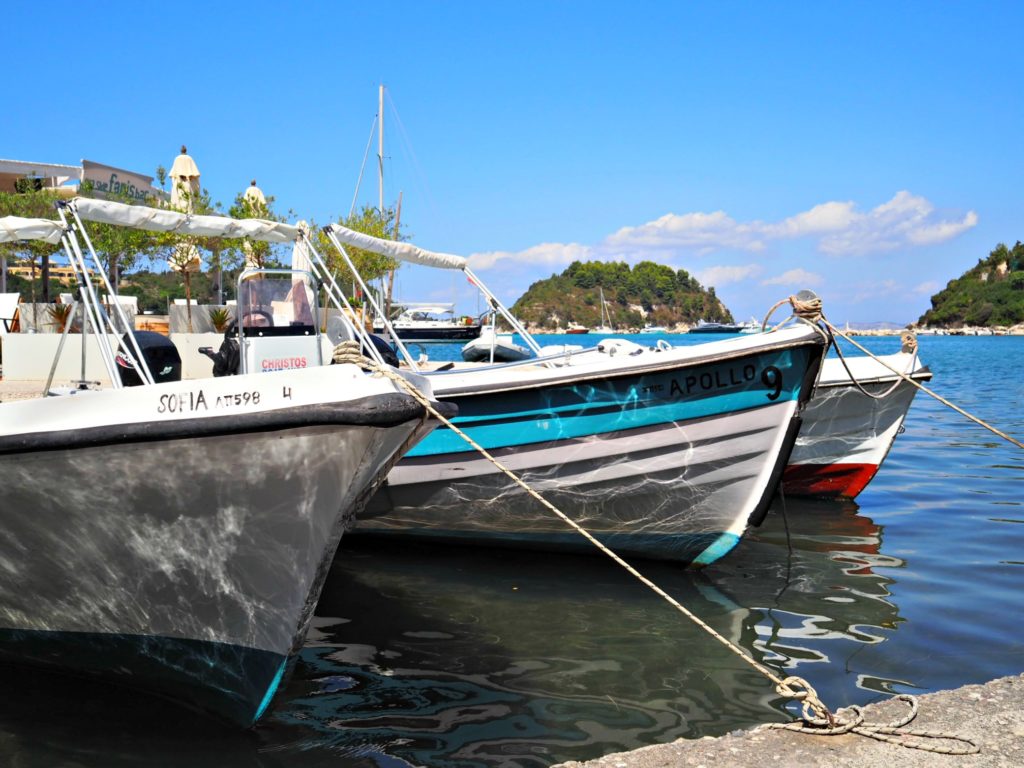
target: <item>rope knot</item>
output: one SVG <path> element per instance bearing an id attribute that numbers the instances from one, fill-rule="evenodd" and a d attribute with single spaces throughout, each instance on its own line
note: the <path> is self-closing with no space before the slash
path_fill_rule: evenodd
<path id="1" fill-rule="evenodd" d="M 908 354 L 913 354 L 917 352 L 918 348 L 918 343 L 916 335 L 912 330 L 907 329 L 900 333 L 901 349 L 902 352 Z"/>
<path id="2" fill-rule="evenodd" d="M 366 367 L 369 361 L 362 354 L 360 342 L 353 340 L 345 340 L 336 345 L 332 353 L 332 362 L 338 364 L 349 363 L 357 365 L 361 367 Z"/>
<path id="3" fill-rule="evenodd" d="M 793 309 L 793 314 L 812 323 L 816 323 L 821 319 L 823 305 L 822 300 L 818 297 L 810 294 L 813 298 L 808 298 L 802 299 L 797 295 L 791 295 L 788 299 Z M 811 293 L 809 292 L 800 292 L 803 293 Z"/>
<path id="4" fill-rule="evenodd" d="M 835 717 L 819 698 L 817 692 L 810 683 L 798 676 L 790 676 L 779 682 L 776 686 L 776 692 L 781 696 L 801 702 L 803 721 L 813 725 L 835 727 Z"/>

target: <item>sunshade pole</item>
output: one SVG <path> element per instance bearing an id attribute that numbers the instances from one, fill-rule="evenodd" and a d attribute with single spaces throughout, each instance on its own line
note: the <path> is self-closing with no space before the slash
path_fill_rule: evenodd
<path id="1" fill-rule="evenodd" d="M 56 371 L 57 366 L 64 348 L 79 305 L 78 301 L 73 301 L 65 323 L 59 343 L 51 365 L 50 370 L 43 391 L 43 396 L 47 396 L 50 390 Z M 82 339 L 82 351 L 83 355 L 82 368 L 82 382 L 85 378 L 84 353 L 86 345 L 84 333 Z"/>
<path id="2" fill-rule="evenodd" d="M 87 268 L 76 235 L 69 227 L 63 206 L 58 206 L 57 211 L 65 230 L 62 240 L 66 254 L 78 280 L 81 297 L 86 309 L 88 325 L 96 336 L 102 359 L 115 390 L 121 388 L 121 381 L 116 369 L 113 352 L 106 334 L 106 325 L 103 320 L 105 314 L 99 303 L 89 277 Z M 86 335 L 84 327 L 82 343 L 86 343 Z"/>
<path id="3" fill-rule="evenodd" d="M 527 330 L 523 326 L 471 270 L 468 265 L 462 268 L 467 277 L 485 296 L 493 308 L 497 309 L 523 339 L 536 355 L 542 356 L 540 347 Z"/>
<path id="4" fill-rule="evenodd" d="M 303 234 L 303 245 L 307 250 L 314 273 L 324 285 L 331 303 L 339 310 L 342 321 L 360 343 L 364 351 L 364 354 L 368 353 L 373 359 L 381 365 L 386 365 L 382 355 L 369 338 L 369 334 L 354 322 L 356 312 L 340 289 L 334 277 L 328 269 L 322 257 L 313 244 L 311 238 Z M 346 309 L 353 319 L 346 314 Z"/>
<path id="5" fill-rule="evenodd" d="M 134 351 L 134 355 L 129 350 L 125 350 L 129 357 L 136 357 L 133 361 L 140 376 L 145 384 L 153 384 L 155 381 L 134 332 L 132 325 L 128 322 L 127 315 L 119 302 L 117 292 L 112 286 L 91 242 L 73 201 L 68 207 L 74 218 L 77 231 L 81 233 L 83 240 L 91 255 L 96 272 L 100 275 L 102 282 L 113 302 L 117 316 L 123 325 L 130 346 Z M 112 319 L 107 318 L 111 328 L 117 335 L 117 329 Z"/>
<path id="6" fill-rule="evenodd" d="M 418 372 L 419 367 L 398 336 L 390 322 L 390 319 L 384 316 L 383 311 L 369 290 L 361 275 L 355 267 L 345 249 L 335 235 L 331 225 L 324 226 L 324 231 L 343 259 L 357 281 L 367 299 L 371 304 L 377 316 L 381 317 L 384 324 L 392 335 L 394 341 L 409 364 L 412 370 Z"/>

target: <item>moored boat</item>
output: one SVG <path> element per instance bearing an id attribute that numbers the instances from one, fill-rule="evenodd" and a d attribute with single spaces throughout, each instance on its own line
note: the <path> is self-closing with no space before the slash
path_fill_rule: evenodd
<path id="1" fill-rule="evenodd" d="M 687 332 L 694 334 L 698 333 L 713 334 L 728 334 L 739 333 L 745 330 L 745 324 L 726 323 L 698 320 L 698 323 L 690 328 Z"/>
<path id="2" fill-rule="evenodd" d="M 515 362 L 530 359 L 533 355 L 531 349 L 513 342 L 512 334 L 506 334 L 496 333 L 493 328 L 485 327 L 478 338 L 471 341 L 464 345 L 460 353 L 465 362 Z"/>
<path id="3" fill-rule="evenodd" d="M 813 395 L 804 412 L 804 421 L 783 478 L 783 487 L 786 494 L 813 496 L 854 498 L 868 485 L 880 468 L 901 429 L 917 390 L 914 385 L 901 379 L 894 371 L 898 371 L 919 382 L 930 381 L 932 374 L 920 361 L 915 350 L 907 349 L 902 352 L 881 357 L 877 361 L 866 356 L 846 357 L 849 373 L 840 359 L 830 358 L 825 361 Z M 860 392 L 850 374 L 869 394 Z"/>
<path id="4" fill-rule="evenodd" d="M 307 632 L 320 590 L 342 533 L 403 452 L 433 427 L 419 401 L 386 378 L 371 377 L 354 364 L 297 368 L 180 382 L 180 366 L 165 365 L 155 377 L 145 350 L 128 331 L 116 356 L 100 341 L 111 389 L 75 389 L 62 395 L 0 404 L 0 561 L 11 578 L 0 580 L 0 660 L 95 676 L 163 696 L 249 726 L 266 712 Z M 93 201 L 69 203 L 73 224 L 48 222 L 80 276 L 88 272 L 77 238 L 79 206 L 104 220 L 146 219 L 148 226 L 182 231 L 209 230 L 275 238 L 288 232 L 275 222 L 225 220 Z M 82 304 L 92 326 L 120 336 L 126 329 L 108 316 L 89 281 L 81 281 Z M 11 239 L 41 237 L 22 222 L 6 219 L 0 236 Z M 94 253 L 92 271 L 107 281 Z"/>
<path id="5" fill-rule="evenodd" d="M 539 357 L 524 363 L 427 373 L 435 396 L 461 408 L 455 425 L 618 553 L 704 565 L 729 552 L 746 529 L 760 521 L 776 488 L 798 430 L 800 405 L 808 399 L 824 349 L 823 333 L 804 320 L 770 333 L 673 348 L 663 341 L 649 348 L 624 339 L 605 339 L 595 348 L 544 357 L 537 343 L 458 256 L 424 251 L 411 244 L 377 240 L 331 224 L 324 231 L 344 257 L 344 242 L 421 264 L 462 270 Z M 548 512 L 450 429 L 441 427 L 405 457 L 358 521 L 356 532 L 462 542 L 590 551 L 593 546 Z"/>
<path id="6" fill-rule="evenodd" d="M 622 340 L 573 355 L 552 369 L 537 364 L 429 374 L 435 397 L 456 404 L 461 413 L 454 423 L 558 507 L 618 553 L 704 565 L 728 553 L 748 527 L 759 523 L 775 490 L 799 426 L 798 406 L 809 395 L 822 351 L 821 337 L 807 326 L 785 330 L 769 338 L 762 336 L 698 347 L 651 349 Z M 495 466 L 443 426 L 406 455 L 358 521 L 356 532 L 494 545 L 589 551 L 593 546 L 535 502 Z"/>
<path id="7" fill-rule="evenodd" d="M 478 319 L 456 317 L 453 304 L 427 304 L 405 303 L 400 315 L 389 324 L 397 337 L 404 341 L 417 343 L 448 342 L 476 339 L 481 334 L 482 324 Z M 384 332 L 385 325 L 382 321 L 374 324 L 375 333 Z"/>

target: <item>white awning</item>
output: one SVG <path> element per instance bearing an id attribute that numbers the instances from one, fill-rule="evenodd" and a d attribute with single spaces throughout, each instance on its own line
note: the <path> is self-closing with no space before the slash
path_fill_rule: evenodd
<path id="1" fill-rule="evenodd" d="M 134 206 L 110 201 L 79 197 L 73 200 L 73 204 L 83 220 L 159 232 L 172 232 L 209 237 L 219 236 L 255 240 L 276 243 L 287 243 L 295 241 L 299 235 L 298 227 L 283 223 L 257 219 L 236 219 L 220 216 L 194 215 L 143 206 Z"/>
<path id="2" fill-rule="evenodd" d="M 27 218 L 12 216 L 0 217 L 0 242 L 12 242 L 24 240 L 41 240 L 55 245 L 60 242 L 63 230 L 59 222 L 38 218 Z"/>
<path id="3" fill-rule="evenodd" d="M 431 267 L 447 269 L 465 269 L 467 262 L 465 258 L 455 255 L 428 251 L 408 243 L 382 239 L 354 231 L 338 224 L 332 224 L 328 226 L 341 243 L 403 261 Z"/>

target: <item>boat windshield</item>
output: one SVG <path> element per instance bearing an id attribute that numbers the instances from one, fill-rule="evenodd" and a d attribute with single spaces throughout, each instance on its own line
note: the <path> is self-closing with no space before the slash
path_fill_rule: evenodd
<path id="1" fill-rule="evenodd" d="M 255 273 L 243 280 L 239 286 L 238 313 L 243 328 L 274 328 L 295 329 L 306 332 L 314 326 L 313 305 L 315 294 L 307 275 L 295 273 L 281 274 Z"/>

